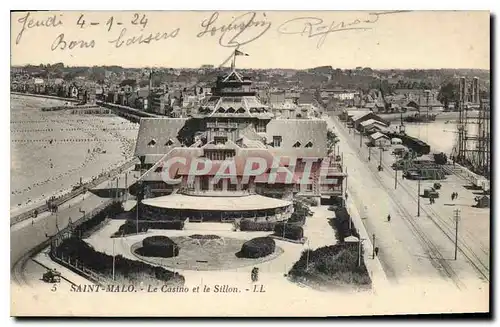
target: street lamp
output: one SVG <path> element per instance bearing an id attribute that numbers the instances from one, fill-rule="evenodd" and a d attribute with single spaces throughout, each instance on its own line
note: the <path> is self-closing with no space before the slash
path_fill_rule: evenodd
<path id="1" fill-rule="evenodd" d="M 420 176 L 418 176 L 418 180 L 417 197 L 417 217 L 420 217 L 420 197 L 421 181 Z"/>
<path id="2" fill-rule="evenodd" d="M 358 243 L 358 267 L 362 266 L 361 265 L 361 256 L 362 258 L 361 252 L 363 240 L 364 241 L 366 240 L 364 239 L 359 238 Z"/>
<path id="3" fill-rule="evenodd" d="M 306 271 L 308 268 L 309 258 L 310 248 L 309 238 L 307 242 L 306 257 Z"/>
<path id="4" fill-rule="evenodd" d="M 375 234 L 372 235 L 373 241 L 372 248 L 373 246 L 372 253 L 372 259 L 375 259 L 375 247 L 376 249 L 375 242 Z"/>

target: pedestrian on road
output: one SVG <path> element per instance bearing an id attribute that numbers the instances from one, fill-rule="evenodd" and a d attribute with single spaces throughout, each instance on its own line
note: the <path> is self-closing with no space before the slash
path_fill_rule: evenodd
<path id="1" fill-rule="evenodd" d="M 451 200 L 454 201 L 455 197 L 455 193 L 453 192 L 451 195 Z"/>
<path id="2" fill-rule="evenodd" d="M 455 199 L 458 199 L 458 192 L 455 192 Z"/>
<path id="3" fill-rule="evenodd" d="M 378 256 L 379 248 L 377 247 L 376 246 L 374 250 L 375 256 Z"/>
<path id="4" fill-rule="evenodd" d="M 390 222 L 391 218 L 390 213 L 387 217 L 387 221 Z"/>

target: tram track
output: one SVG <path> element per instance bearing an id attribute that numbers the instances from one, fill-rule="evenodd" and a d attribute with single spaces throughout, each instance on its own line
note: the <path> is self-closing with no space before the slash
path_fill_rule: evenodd
<path id="1" fill-rule="evenodd" d="M 458 249 L 462 254 L 477 271 L 489 282 L 489 268 L 483 262 L 479 257 L 471 248 L 468 244 L 459 238 L 458 243 Z M 454 244 L 455 240 L 454 233 L 455 230 L 454 227 L 449 225 L 434 209 L 429 207 L 425 208 L 420 208 L 431 220 L 446 237 Z M 409 189 L 409 187 L 403 183 L 397 183 L 409 196 L 413 202 L 417 203 L 418 201 L 413 198 L 410 194 L 414 194 L 414 191 Z M 383 169 L 390 169 L 386 163 L 382 162 Z"/>
<path id="2" fill-rule="evenodd" d="M 401 216 L 411 232 L 423 246 L 423 247 L 429 255 L 429 259 L 432 265 L 442 274 L 446 277 L 452 280 L 455 285 L 460 289 L 465 286 L 460 279 L 454 270 L 444 257 L 438 247 L 421 228 L 413 216 L 405 207 L 403 203 L 399 200 L 397 198 L 394 191 L 384 183 L 375 167 L 368 165 L 368 169 L 378 184 L 389 196 L 391 202 L 396 209 L 397 213 Z M 359 151 L 354 150 L 356 147 L 352 138 L 347 137 L 343 128 L 338 128 L 338 124 L 334 123 L 339 131 L 342 133 L 349 146 L 353 151 L 353 155 L 354 153 L 363 164 L 366 160 Z M 411 199 L 411 194 L 406 191 L 410 197 Z"/>

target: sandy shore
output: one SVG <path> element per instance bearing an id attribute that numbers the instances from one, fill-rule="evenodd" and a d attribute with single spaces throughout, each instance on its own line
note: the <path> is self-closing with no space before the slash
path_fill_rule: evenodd
<path id="1" fill-rule="evenodd" d="M 91 179 L 100 173 L 118 166 L 132 157 L 138 125 L 116 116 L 76 115 L 63 112 L 42 112 L 40 108 L 61 105 L 66 101 L 15 95 L 11 95 L 11 215 L 16 214 L 42 203 L 51 196 L 63 194 L 70 191 L 72 187 L 79 183 L 81 177 L 84 182 Z"/>

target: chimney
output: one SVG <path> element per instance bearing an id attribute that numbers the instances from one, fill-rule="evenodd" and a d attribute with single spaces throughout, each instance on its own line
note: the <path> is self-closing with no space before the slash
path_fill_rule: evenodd
<path id="1" fill-rule="evenodd" d="M 459 101 L 464 102 L 466 101 L 466 82 L 465 77 L 461 77 L 459 83 Z"/>
<path id="2" fill-rule="evenodd" d="M 472 102 L 475 104 L 479 104 L 480 99 L 479 94 L 479 81 L 478 77 L 474 77 L 472 87 Z"/>

